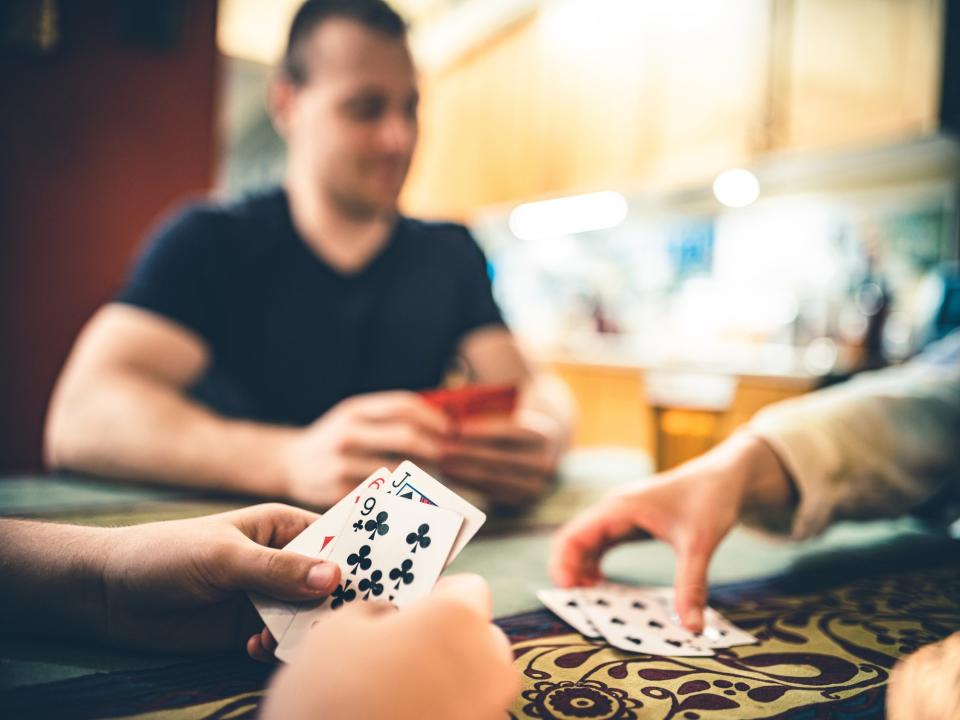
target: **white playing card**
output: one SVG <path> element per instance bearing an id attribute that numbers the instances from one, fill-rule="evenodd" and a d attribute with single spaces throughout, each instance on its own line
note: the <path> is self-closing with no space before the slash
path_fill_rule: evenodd
<path id="1" fill-rule="evenodd" d="M 685 657 L 710 656 L 714 652 L 692 633 L 668 618 L 660 598 L 645 589 L 613 584 L 605 584 L 594 588 L 584 588 L 579 590 L 583 609 L 585 613 L 611 645 L 626 651 L 666 656 Z"/>
<path id="2" fill-rule="evenodd" d="M 725 648 L 748 644 L 755 644 L 759 642 L 757 638 L 733 624 L 712 607 L 706 607 L 704 617 L 704 630 L 702 634 L 704 640 L 710 648 Z"/>
<path id="3" fill-rule="evenodd" d="M 287 661 L 299 646 L 314 622 L 327 613 L 356 601 L 384 600 L 401 607 L 428 594 L 439 576 L 463 523 L 463 518 L 455 512 L 425 503 L 412 503 L 401 497 L 380 492 L 367 494 L 353 509 L 329 556 L 341 569 L 341 583 L 331 596 L 322 602 L 302 604 L 275 652 L 278 658 Z"/>
<path id="4" fill-rule="evenodd" d="M 463 524 L 445 564 L 452 562 L 466 544 L 470 541 L 486 520 L 487 515 L 408 460 L 401 463 L 391 475 L 385 492 L 417 502 L 434 505 L 454 511 L 463 517 Z"/>
<path id="5" fill-rule="evenodd" d="M 725 618 L 720 612 L 709 606 L 704 609 L 704 629 L 700 636 L 702 642 L 712 648 L 723 648 L 759 642 L 754 636 L 738 627 Z M 661 602 L 667 615 L 674 623 L 681 624 L 675 609 L 675 596 L 673 588 L 653 588 L 649 589 Z"/>
<path id="6" fill-rule="evenodd" d="M 577 590 L 551 589 L 542 589 L 537 592 L 537 597 L 553 612 L 584 636 L 590 638 L 601 638 L 602 634 L 584 612 L 581 606 L 581 599 Z"/>
<path id="7" fill-rule="evenodd" d="M 332 549 L 333 541 L 344 525 L 353 507 L 365 493 L 380 490 L 390 477 L 390 471 L 382 466 L 368 477 L 283 548 L 319 559 L 324 558 Z M 279 601 L 257 593 L 250 593 L 251 600 L 270 632 L 278 642 L 282 640 L 296 614 L 297 604 Z"/>

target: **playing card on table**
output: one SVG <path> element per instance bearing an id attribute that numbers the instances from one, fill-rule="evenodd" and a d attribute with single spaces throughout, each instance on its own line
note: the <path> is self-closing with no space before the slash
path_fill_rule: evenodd
<path id="1" fill-rule="evenodd" d="M 714 655 L 712 649 L 699 637 L 670 618 L 660 597 L 655 593 L 645 589 L 613 584 L 606 584 L 591 588 L 581 588 L 579 592 L 584 612 L 611 645 L 626 651 L 666 656 L 689 657 Z"/>
<path id="2" fill-rule="evenodd" d="M 749 633 L 739 628 L 728 620 L 717 610 L 709 606 L 704 609 L 704 628 L 700 636 L 701 642 L 710 648 L 723 648 L 758 643 L 757 639 Z M 673 588 L 657 588 L 651 590 L 656 598 L 660 601 L 668 617 L 672 621 L 679 624 L 680 620 L 675 611 L 675 597 Z"/>
<path id="3" fill-rule="evenodd" d="M 428 594 L 442 571 L 464 519 L 458 513 L 425 503 L 410 502 L 402 497 L 382 492 L 368 493 L 353 509 L 329 556 L 341 568 L 341 582 L 331 596 L 321 602 L 302 604 L 274 654 L 279 658 L 287 661 L 303 640 L 313 623 L 326 614 L 352 603 L 373 600 L 385 600 L 399 608 Z"/>
<path id="4" fill-rule="evenodd" d="M 341 530 L 354 506 L 364 494 L 382 489 L 390 476 L 390 470 L 382 467 L 368 477 L 283 548 L 322 560 L 330 551 L 333 541 Z M 257 593 L 250 593 L 251 600 L 266 626 L 277 641 L 281 641 L 297 611 L 297 605 L 276 600 Z"/>
<path id="5" fill-rule="evenodd" d="M 601 638 L 602 634 L 584 612 L 581 603 L 579 590 L 549 589 L 537 591 L 537 597 L 553 612 L 584 636 L 590 638 Z"/>

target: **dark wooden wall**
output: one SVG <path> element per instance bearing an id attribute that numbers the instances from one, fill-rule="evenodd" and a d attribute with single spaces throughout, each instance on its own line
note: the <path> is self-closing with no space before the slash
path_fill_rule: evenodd
<path id="1" fill-rule="evenodd" d="M 52 53 L 38 56 L 6 46 L 0 58 L 0 383 L 0 473 L 40 467 L 43 420 L 51 389 L 77 333 L 89 316 L 115 292 L 155 216 L 187 197 L 208 191 L 214 178 L 217 59 L 215 40 L 216 0 L 150 1 L 87 0 L 58 3 L 61 40 Z"/>

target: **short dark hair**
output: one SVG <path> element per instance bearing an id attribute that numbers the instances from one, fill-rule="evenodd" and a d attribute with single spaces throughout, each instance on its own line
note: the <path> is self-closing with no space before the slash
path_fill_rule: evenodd
<path id="1" fill-rule="evenodd" d="M 367 28 L 397 39 L 406 38 L 407 25 L 401 16 L 383 0 L 307 0 L 299 9 L 292 20 L 288 36 L 288 40 L 281 67 L 286 79 L 297 86 L 307 84 L 308 77 L 305 47 L 315 29 L 325 21 L 334 18 L 343 18 L 356 21 Z"/>

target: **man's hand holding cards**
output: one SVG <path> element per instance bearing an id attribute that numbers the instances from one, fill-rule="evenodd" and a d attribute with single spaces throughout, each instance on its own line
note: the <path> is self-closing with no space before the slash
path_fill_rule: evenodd
<path id="1" fill-rule="evenodd" d="M 445 442 L 439 461 L 439 470 L 452 481 L 479 491 L 497 505 L 523 507 L 541 498 L 552 487 L 561 448 L 564 443 L 564 433 L 556 420 L 519 403 L 520 389 L 511 385 L 478 385 L 420 393 L 421 397 L 431 405 L 443 410 L 454 429 L 454 435 Z"/>
<path id="2" fill-rule="evenodd" d="M 341 572 L 340 583 L 332 595 L 318 603 L 291 605 L 254 597 L 254 603 L 278 643 L 276 656 L 287 661 L 318 618 L 351 603 L 379 600 L 388 602 L 399 608 L 429 593 L 444 568 L 452 561 L 485 521 L 485 514 L 406 460 L 392 473 L 379 469 L 286 547 L 293 550 L 337 563 Z"/>

